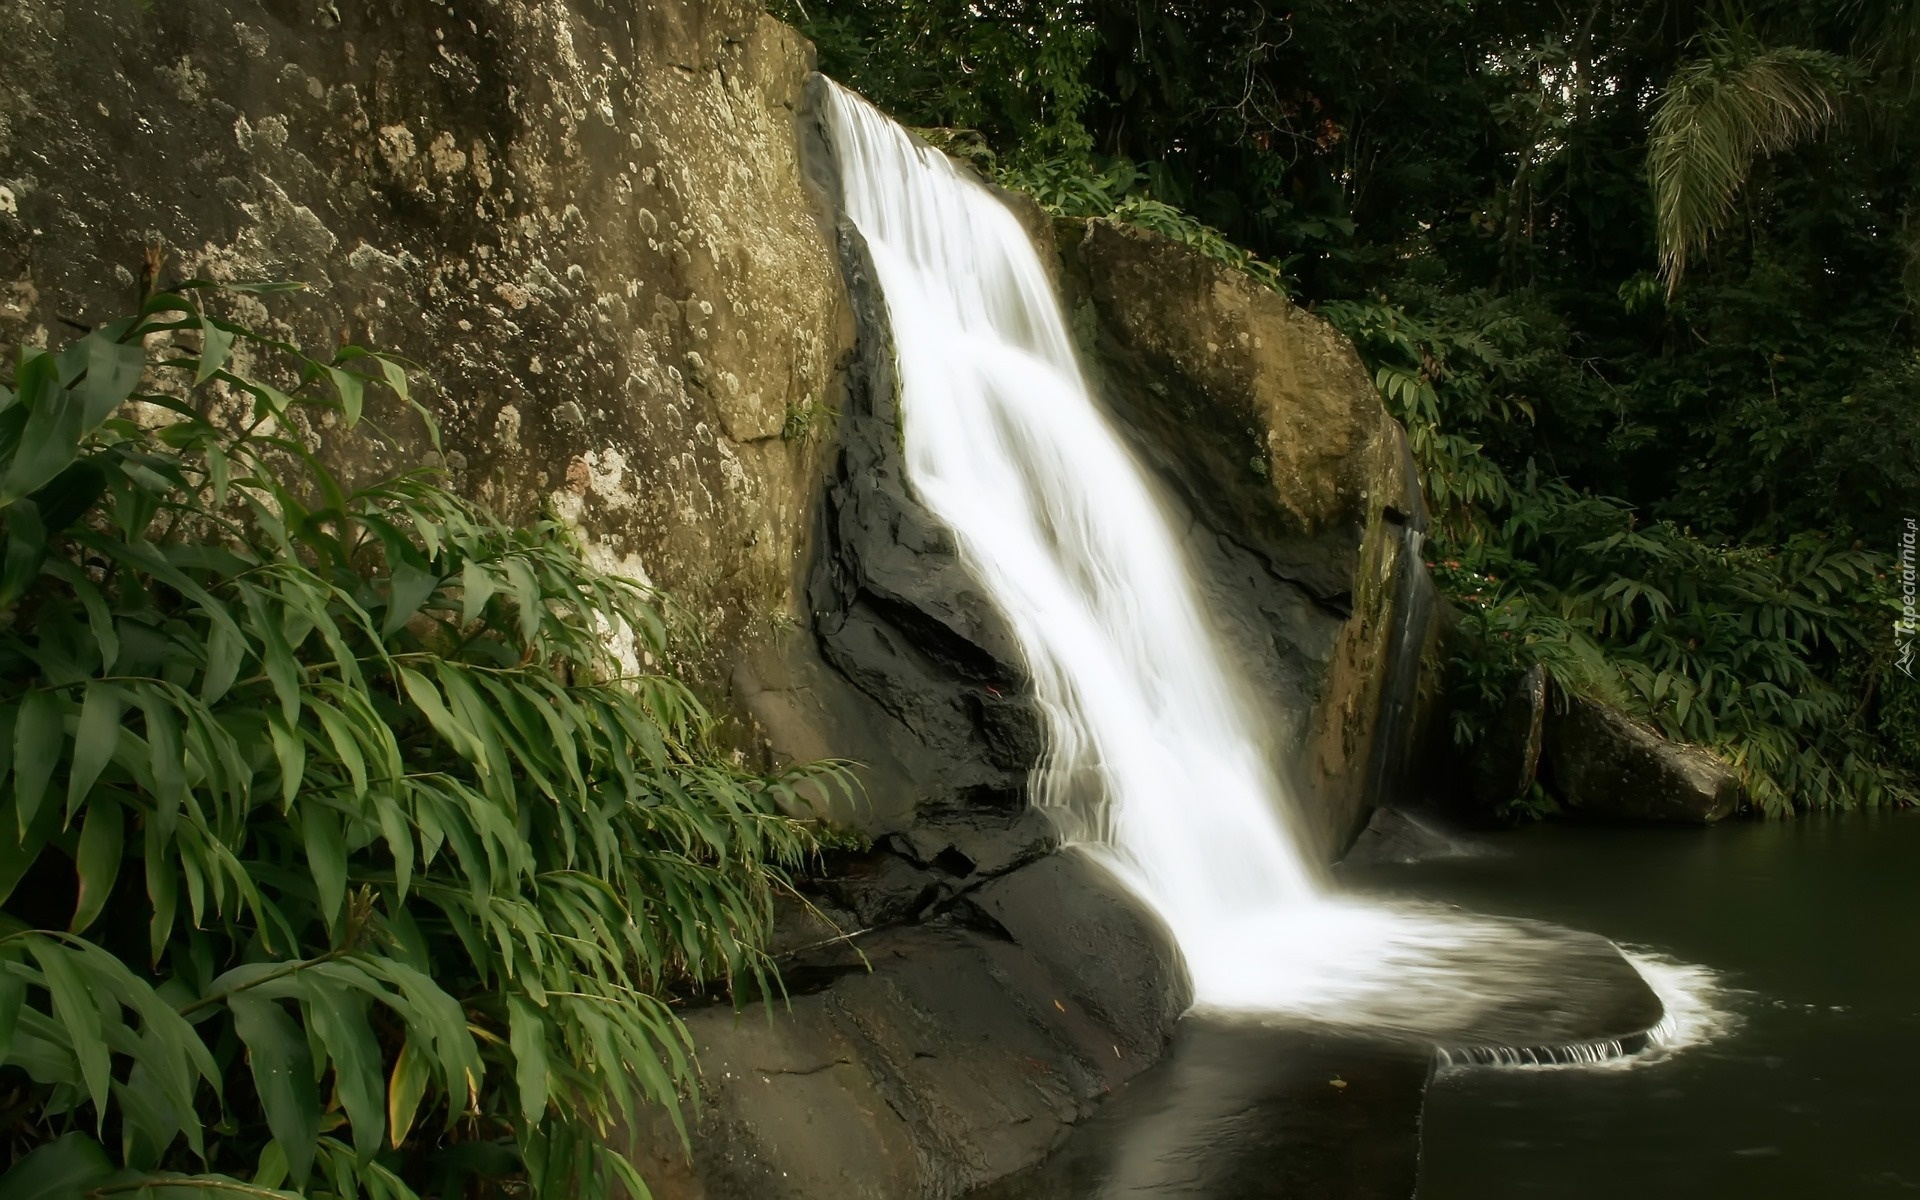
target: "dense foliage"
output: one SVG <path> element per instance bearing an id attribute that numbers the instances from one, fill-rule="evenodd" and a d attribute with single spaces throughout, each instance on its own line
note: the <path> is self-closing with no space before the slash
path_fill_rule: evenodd
<path id="1" fill-rule="evenodd" d="M 1920 516 L 1920 354 L 1912 308 L 1920 289 L 1920 5 L 1908 0 L 1754 0 L 1701 7 L 1664 0 L 1405 0 L 1203 4 L 1174 0 L 791 0 L 774 7 L 817 38 L 825 68 L 917 127 L 965 127 L 977 161 L 1058 211 L 1152 224 L 1311 303 L 1357 340 L 1391 409 L 1407 424 L 1436 516 L 1435 569 L 1477 633 L 1462 656 L 1465 743 L 1520 669 L 1544 660 L 1562 685 L 1603 696 L 1736 762 L 1765 812 L 1909 799 L 1920 764 L 1915 684 L 1896 668 L 1891 566 L 1905 518 Z"/>
<path id="2" fill-rule="evenodd" d="M 772 893 L 819 843 L 799 789 L 844 785 L 832 764 L 762 778 L 738 767 L 707 742 L 708 718 L 684 686 L 663 672 L 668 632 L 656 595 L 590 568 L 561 526 L 508 527 L 418 472 L 350 487 L 313 450 L 323 427 L 334 451 L 379 445 L 363 408 L 409 412 L 402 365 L 349 346 L 323 362 L 205 312 L 202 289 L 187 285 L 55 352 L 24 347 L 0 403 L 0 840 L 0 1095 L 12 1168 L 0 1182 L 7 1196 L 216 1195 L 398 1198 L 495 1190 L 553 1197 L 579 1185 L 645 1187 L 603 1137 L 647 1103 L 676 1108 L 694 1082 L 672 997 L 766 974 Z"/>

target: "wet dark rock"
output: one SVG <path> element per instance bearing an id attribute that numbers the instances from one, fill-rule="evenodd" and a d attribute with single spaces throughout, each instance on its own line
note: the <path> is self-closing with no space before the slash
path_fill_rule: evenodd
<path id="1" fill-rule="evenodd" d="M 1579 696 L 1568 696 L 1567 712 L 1550 714 L 1546 722 L 1546 754 L 1554 790 L 1569 808 L 1583 815 L 1614 819 L 1709 824 L 1731 815 L 1742 801 L 1742 788 L 1736 771 L 1702 747 L 1671 741 L 1651 727 L 1601 703 Z"/>
<path id="2" fill-rule="evenodd" d="M 1476 853 L 1475 848 L 1443 830 L 1427 818 L 1396 809 L 1381 808 L 1374 811 L 1367 826 L 1342 861 L 1342 866 L 1364 866 L 1391 863 L 1410 863 L 1435 859 L 1465 857 Z"/>
<path id="3" fill-rule="evenodd" d="M 1550 1061 L 1587 1048 L 1603 1048 L 1607 1054 L 1638 1051 L 1666 1013 L 1658 996 L 1617 946 L 1602 936 L 1542 922 L 1505 918 L 1477 917 L 1481 921 L 1505 925 L 1511 932 L 1504 945 L 1526 947 L 1525 962 L 1517 962 L 1498 945 L 1474 981 L 1476 1004 L 1469 1010 L 1433 1013 L 1408 1034 L 1458 1058 L 1510 1056 Z"/>
<path id="4" fill-rule="evenodd" d="M 1543 744 L 1548 700 L 1548 685 L 1544 667 L 1536 663 L 1515 686 L 1470 762 L 1474 803 L 1483 812 L 1495 811 L 1529 794 L 1537 776 Z"/>
<path id="5" fill-rule="evenodd" d="M 705 1073 L 701 1104 L 692 1116 L 694 1154 L 689 1163 L 665 1120 L 651 1116 L 636 1132 L 634 1146 L 654 1193 L 680 1200 L 803 1200 L 956 1196 L 1039 1161 L 1108 1094 L 1158 1059 L 1186 1000 L 1164 933 L 1149 915 L 1078 855 L 1052 855 L 978 890 L 983 904 L 968 918 L 886 929 L 856 942 L 868 970 L 845 970 L 846 944 L 823 948 L 819 960 L 833 967 L 829 981 L 768 1013 L 712 1008 L 688 1014 Z M 808 971 L 805 955 L 791 973 Z"/>
<path id="6" fill-rule="evenodd" d="M 1017 944 L 1049 964 L 1070 1002 L 1095 1015 L 1115 1034 L 1120 1047 L 1139 1057 L 1156 1053 L 1166 1034 L 1191 1001 L 1172 935 L 1112 875 L 1079 851 L 1053 854 L 970 893 L 967 901 Z M 1116 956 L 1115 947 L 1127 947 L 1132 953 Z"/>
<path id="7" fill-rule="evenodd" d="M 916 918 L 944 896 L 941 874 L 918 867 L 898 855 L 884 850 L 837 860 L 831 874 L 822 882 L 823 891 L 852 913 L 862 930 L 897 923 Z"/>
<path id="8" fill-rule="evenodd" d="M 1059 844 L 1059 835 L 1050 819 L 1038 808 L 1023 805 L 1009 820 L 1001 824 L 977 818 L 958 822 L 930 822 L 917 825 L 897 837 L 907 856 L 916 862 L 954 875 L 981 881 L 1003 874 L 1052 852 Z"/>

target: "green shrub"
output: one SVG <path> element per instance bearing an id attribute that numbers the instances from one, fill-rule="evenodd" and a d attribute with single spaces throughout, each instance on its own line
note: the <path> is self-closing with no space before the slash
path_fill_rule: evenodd
<path id="1" fill-rule="evenodd" d="M 1264 260 L 1228 239 L 1224 234 L 1178 208 L 1151 198 L 1146 174 L 1124 159 L 1099 170 L 1083 156 L 1061 156 L 998 169 L 994 178 L 1004 186 L 1031 194 L 1051 214 L 1072 217 L 1105 217 L 1159 233 L 1196 250 L 1207 257 L 1246 274 L 1264 286 L 1286 295 L 1289 291 L 1284 272 L 1287 264 Z"/>
<path id="2" fill-rule="evenodd" d="M 766 976 L 771 897 L 820 842 L 805 802 L 846 777 L 833 763 L 763 777 L 735 766 L 708 741 L 709 718 L 685 686 L 662 672 L 669 646 L 659 598 L 641 585 L 594 571 L 560 524 L 510 528 L 418 471 L 352 488 L 317 457 L 310 432 L 324 423 L 366 437 L 366 404 L 408 412 L 407 373 L 396 360 L 350 347 L 324 361 L 208 314 L 192 283 L 54 353 L 25 347 L 0 402 L 0 783 L 0 1070 L 24 1098 L 9 1137 L 20 1160 L 0 1182 L 5 1194 L 118 1194 L 354 1197 L 471 1194 L 464 1177 L 511 1181 L 535 1196 L 618 1180 L 637 1196 L 646 1188 L 606 1139 L 647 1103 L 678 1110 L 695 1077 L 672 997 Z"/>

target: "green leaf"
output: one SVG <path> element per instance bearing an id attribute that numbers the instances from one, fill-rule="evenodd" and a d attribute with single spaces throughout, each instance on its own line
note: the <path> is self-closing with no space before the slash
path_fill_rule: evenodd
<path id="1" fill-rule="evenodd" d="M 387 1096 L 387 1119 L 392 1145 L 396 1148 L 402 1146 L 411 1128 L 431 1075 L 431 1065 L 426 1054 L 417 1049 L 414 1041 L 410 1038 L 402 1047 L 390 1075 Z"/>
<path id="2" fill-rule="evenodd" d="M 403 401 L 411 401 L 409 385 L 404 367 L 398 362 L 387 356 L 377 354 L 373 356 L 380 366 L 383 377 L 388 386 Z"/>
<path id="3" fill-rule="evenodd" d="M 19 446 L 0 486 L 0 508 L 35 492 L 65 470 L 74 460 L 78 452 L 85 412 L 82 402 L 69 391 L 50 384 L 41 388 L 20 436 Z"/>
<path id="4" fill-rule="evenodd" d="M 106 336 L 104 329 L 86 337 L 86 374 L 77 386 L 84 406 L 83 426 L 88 432 L 101 424 L 132 394 L 139 382 L 145 367 L 146 355 L 140 342 L 120 342 Z"/>
<path id="5" fill-rule="evenodd" d="M 21 500 L 7 509 L 7 539 L 4 560 L 0 562 L 0 610 L 11 608 L 27 590 L 39 573 L 46 556 L 47 532 L 36 503 L 31 500 Z"/>
<path id="6" fill-rule="evenodd" d="M 434 573 L 419 568 L 403 560 L 394 565 L 389 592 L 388 607 L 382 630 L 382 638 L 389 638 L 406 624 L 438 587 L 440 580 Z"/>
<path id="7" fill-rule="evenodd" d="M 273 1136 L 284 1152 L 295 1187 L 304 1187 L 311 1168 L 319 1133 L 320 1104 L 308 1039 L 280 1003 L 251 991 L 232 992 L 227 1002 L 233 1014 L 235 1031 L 246 1046 L 252 1077 Z"/>
<path id="8" fill-rule="evenodd" d="M 347 427 L 352 428 L 360 419 L 364 401 L 365 377 L 342 368 L 330 366 L 324 369 L 338 394 Z"/>
<path id="9" fill-rule="evenodd" d="M 339 817 L 323 804 L 311 802 L 299 809 L 299 821 L 309 867 L 315 886 L 321 915 L 331 930 L 335 927 L 344 903 L 347 878 L 346 848 Z"/>
<path id="10" fill-rule="evenodd" d="M 202 315 L 200 319 L 200 326 L 203 342 L 194 381 L 196 386 L 204 383 L 225 367 L 229 357 L 234 339 L 234 333 Z"/>
<path id="11" fill-rule="evenodd" d="M 178 880 L 174 863 L 167 854 L 168 841 L 155 820 L 144 823 L 145 872 L 148 896 L 152 911 L 149 922 L 150 962 L 159 963 L 171 938 L 178 905 Z"/>
<path id="12" fill-rule="evenodd" d="M 364 797 L 367 791 L 367 773 L 363 754 L 355 738 L 349 719 L 338 710 L 317 698 L 309 697 L 306 704 L 316 715 L 341 762 L 347 768 L 355 797 Z"/>
<path id="13" fill-rule="evenodd" d="M 36 1149 L 17 1162 L 0 1180 L 0 1195 L 9 1200 L 73 1200 L 113 1175 L 114 1168 L 105 1151 L 96 1140 L 82 1133 L 72 1132 Z"/>
<path id="14" fill-rule="evenodd" d="M 276 1188 L 285 1180 L 287 1173 L 287 1166 L 284 1152 L 276 1142 L 269 1140 L 263 1148 L 259 1157 L 256 1173 L 251 1182 L 259 1187 Z"/>
<path id="15" fill-rule="evenodd" d="M 457 753 L 469 758 L 477 756 L 478 750 L 466 730 L 456 722 L 444 703 L 436 686 L 419 673 L 402 665 L 397 671 L 408 697 L 426 717 L 437 733 L 450 744 Z"/>
<path id="16" fill-rule="evenodd" d="M 494 578 L 481 562 L 469 557 L 462 567 L 461 583 L 463 592 L 462 609 L 462 625 L 471 624 L 484 614 L 485 607 L 495 590 Z"/>
<path id="17" fill-rule="evenodd" d="M 219 446 L 208 447 L 206 454 L 208 481 L 213 493 L 213 503 L 216 508 L 225 507 L 230 478 L 230 463 L 227 455 Z"/>
<path id="18" fill-rule="evenodd" d="M 96 503 L 106 488 L 107 476 L 100 466 L 94 462 L 83 459 L 72 464 L 30 496 L 39 511 L 43 527 L 49 536 L 62 531 L 79 519 Z"/>
<path id="19" fill-rule="evenodd" d="M 66 742 L 59 701 L 51 690 L 37 689 L 26 693 L 22 700 L 15 726 L 13 748 L 15 791 L 19 829 L 23 836 L 37 815 L 56 762 L 65 749 Z"/>
<path id="20" fill-rule="evenodd" d="M 211 705 L 218 702 L 232 686 L 247 651 L 246 641 L 237 629 L 221 624 L 213 624 L 210 629 L 207 644 L 207 666 L 201 683 L 200 696 L 202 702 Z"/>
<path id="21" fill-rule="evenodd" d="M 510 1019 L 510 1043 L 515 1059 L 516 1080 L 522 1116 L 529 1126 L 537 1126 L 544 1117 L 548 1103 L 550 1067 L 546 1051 L 545 1023 L 536 1007 L 519 995 L 511 995 L 509 999 Z"/>
<path id="22" fill-rule="evenodd" d="M 537 582 L 532 572 L 521 558 L 516 557 L 508 560 L 506 566 L 509 587 L 519 609 L 519 623 L 522 637 L 530 642 L 537 636 L 544 613 Z"/>
<path id="23" fill-rule="evenodd" d="M 91 989 L 83 979 L 74 962 L 75 955 L 63 945 L 49 938 L 36 937 L 28 943 L 43 972 L 52 1001 L 55 1020 L 63 1027 L 100 1121 L 104 1125 L 112 1080 L 110 1059 L 101 1012 Z"/>
<path id="24" fill-rule="evenodd" d="M 119 657 L 119 639 L 108 603 L 100 590 L 78 565 L 57 555 L 43 561 L 41 571 L 67 584 L 84 607 L 99 656 L 101 673 L 110 673 Z"/>
<path id="25" fill-rule="evenodd" d="M 97 798 L 88 804 L 75 856 L 78 879 L 78 898 L 70 932 L 83 932 L 97 919 L 110 894 L 120 868 L 124 840 L 125 820 L 121 806 L 117 801 Z"/>
<path id="26" fill-rule="evenodd" d="M 306 752 L 304 743 L 293 729 L 277 714 L 271 714 L 267 719 L 274 751 L 280 770 L 283 807 L 291 808 L 298 793 L 304 770 Z"/>
<path id="27" fill-rule="evenodd" d="M 118 744 L 125 699 L 122 690 L 110 684 L 91 682 L 87 685 L 75 737 L 67 797 L 67 812 L 69 820 L 87 798 L 103 769 L 111 760 Z"/>
<path id="28" fill-rule="evenodd" d="M 7 1062 L 11 1049 L 17 1022 L 25 999 L 27 987 L 25 980 L 7 968 L 7 960 L 0 958 L 0 1063 Z"/>
<path id="29" fill-rule="evenodd" d="M 169 695 L 158 687 L 142 686 L 137 689 L 140 705 L 146 720 L 146 733 L 149 749 L 149 767 L 154 785 L 158 819 L 167 825 L 184 797 L 186 786 L 182 737 L 178 713 Z"/>
<path id="30" fill-rule="evenodd" d="M 385 1137 L 385 1091 L 380 1047 L 367 1017 L 366 997 L 317 973 L 305 973 L 301 981 L 309 996 L 308 1018 L 322 1040 L 334 1069 L 336 1092 L 352 1126 L 356 1151 L 364 1163 L 379 1152 Z"/>

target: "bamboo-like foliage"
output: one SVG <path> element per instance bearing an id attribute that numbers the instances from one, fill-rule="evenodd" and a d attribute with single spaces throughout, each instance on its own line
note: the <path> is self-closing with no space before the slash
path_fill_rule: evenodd
<path id="1" fill-rule="evenodd" d="M 646 1186 L 606 1140 L 644 1104 L 677 1106 L 694 1085 L 689 1043 L 665 997 L 766 973 L 772 894 L 819 844 L 806 801 L 848 782 L 836 763 L 759 776 L 734 765 L 707 741 L 709 719 L 686 687 L 660 671 L 669 649 L 659 598 L 639 584 L 593 571 L 561 525 L 506 526 L 418 471 L 350 490 L 301 435 L 323 416 L 365 438 L 369 388 L 411 406 L 403 364 L 350 346 L 324 361 L 204 312 L 200 285 L 186 285 L 55 353 L 25 348 L 0 402 L 0 785 L 0 1069 L 26 1081 L 32 1115 L 7 1133 L 20 1160 L 0 1182 L 5 1195 L 402 1197 L 469 1194 L 463 1176 L 518 1180 L 534 1196 L 617 1180 L 638 1197 Z"/>
<path id="2" fill-rule="evenodd" d="M 1757 48 L 1722 38 L 1710 42 L 1707 54 L 1680 67 L 1657 100 L 1651 124 L 1647 166 L 1655 210 L 1660 269 L 1670 289 L 1676 287 L 1687 266 L 1734 214 L 1737 199 L 1757 157 L 1783 152 L 1819 134 L 1840 115 L 1839 97 L 1850 75 L 1845 60 L 1825 52 L 1794 47 Z"/>
<path id="3" fill-rule="evenodd" d="M 1563 689 L 1597 696 L 1647 719 L 1672 738 L 1710 747 L 1737 770 L 1755 807 L 1771 817 L 1812 809 L 1887 805 L 1912 799 L 1904 781 L 1882 761 L 1861 723 L 1860 698 L 1835 683 L 1833 664 L 1848 657 L 1870 658 L 1874 631 L 1889 612 L 1884 556 L 1803 534 L 1779 546 L 1738 547 L 1709 543 L 1662 521 L 1640 525 L 1625 504 L 1548 484 L 1515 502 L 1499 535 L 1498 567 L 1472 548 L 1453 565 L 1453 587 L 1475 597 L 1465 610 L 1483 645 L 1510 634 L 1522 644 L 1505 647 L 1522 661 L 1541 661 Z"/>
<path id="4" fill-rule="evenodd" d="M 1527 472 L 1510 476 L 1462 430 L 1531 422 L 1535 412 L 1524 388 L 1530 354 L 1523 313 L 1493 302 L 1464 308 L 1472 322 L 1443 308 L 1422 318 L 1384 303 L 1333 302 L 1319 311 L 1355 340 L 1391 413 L 1404 423 L 1433 519 L 1433 574 L 1458 607 L 1465 631 L 1454 660 L 1456 741 L 1471 746 L 1520 673 L 1539 663 L 1564 692 L 1590 695 L 1650 721 L 1672 737 L 1709 746 L 1740 771 L 1753 804 L 1771 816 L 1801 808 L 1858 807 L 1911 801 L 1911 785 L 1872 742 L 1857 678 L 1842 678 L 1867 663 L 1886 671 L 1886 651 L 1874 638 L 1897 614 L 1887 582 L 1888 556 L 1804 533 L 1780 545 L 1740 546 L 1701 538 L 1668 522 L 1641 523 L 1630 505 Z"/>

